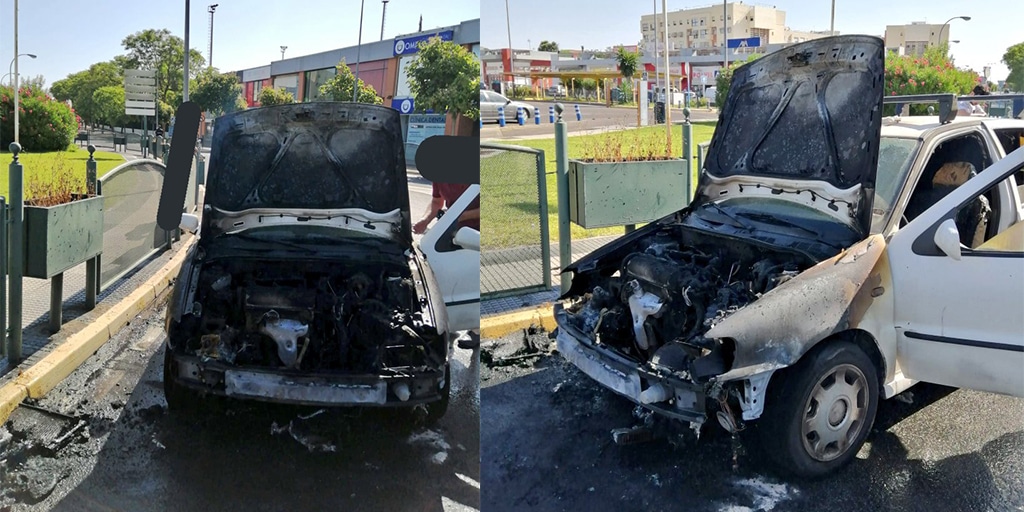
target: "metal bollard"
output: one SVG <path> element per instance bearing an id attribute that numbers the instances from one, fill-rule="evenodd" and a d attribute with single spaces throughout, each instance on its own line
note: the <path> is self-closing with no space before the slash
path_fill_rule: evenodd
<path id="1" fill-rule="evenodd" d="M 20 363 L 22 359 L 23 269 L 24 243 L 24 222 L 23 197 L 24 186 L 23 177 L 23 167 L 19 161 L 18 153 L 22 150 L 20 144 L 13 143 L 9 146 L 13 159 L 9 167 L 10 221 L 9 234 L 10 244 L 8 248 L 10 269 L 8 285 L 9 289 L 9 308 L 8 312 L 10 336 L 8 356 L 10 363 L 15 364 Z"/>
<path id="2" fill-rule="evenodd" d="M 95 146 L 90 143 L 87 147 L 89 154 L 89 158 L 86 163 L 86 171 L 87 193 L 89 196 L 96 195 L 97 171 L 97 163 L 94 158 Z"/>
<path id="3" fill-rule="evenodd" d="M 525 123 L 525 115 L 524 111 L 522 107 L 517 107 L 517 121 L 520 126 L 524 125 Z"/>
<path id="4" fill-rule="evenodd" d="M 575 105 L 575 110 L 577 121 L 581 121 L 582 117 L 579 105 Z"/>
<path id="5" fill-rule="evenodd" d="M 555 121 L 555 108 L 552 104 L 552 106 L 549 106 L 549 123 L 553 124 Z"/>
<path id="6" fill-rule="evenodd" d="M 504 107 L 500 106 L 498 108 L 498 118 L 499 126 L 504 128 L 506 124 L 504 111 Z"/>
<path id="7" fill-rule="evenodd" d="M 539 109 L 538 109 L 534 111 L 534 119 L 535 125 L 540 125 L 540 114 Z"/>
<path id="8" fill-rule="evenodd" d="M 684 122 L 682 128 L 683 158 L 685 162 L 686 176 L 687 197 L 691 197 L 692 193 L 693 173 L 693 144 L 692 125 L 690 122 L 690 109 L 686 107 L 683 111 L 684 117 Z"/>

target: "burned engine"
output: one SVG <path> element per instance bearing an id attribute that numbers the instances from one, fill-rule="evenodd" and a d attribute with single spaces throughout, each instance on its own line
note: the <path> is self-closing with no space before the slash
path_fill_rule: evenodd
<path id="1" fill-rule="evenodd" d="M 675 232 L 667 230 L 639 241 L 634 251 L 623 258 L 617 272 L 607 278 L 590 281 L 593 287 L 568 308 L 569 318 L 575 327 L 598 343 L 613 347 L 628 356 L 644 361 L 669 358 L 671 366 L 679 367 L 707 353 L 715 344 L 703 335 L 722 319 L 793 277 L 812 264 L 810 260 L 787 253 L 776 254 L 740 243 L 710 243 L 707 238 L 701 243 Z"/>
<path id="2" fill-rule="evenodd" d="M 183 353 L 232 365 L 330 372 L 375 373 L 385 370 L 435 368 L 444 363 L 444 343 L 433 326 L 425 323 L 417 301 L 417 291 L 408 265 L 380 263 L 357 265 L 318 261 L 272 261 L 223 260 L 207 263 L 200 273 L 191 316 L 182 319 Z"/>

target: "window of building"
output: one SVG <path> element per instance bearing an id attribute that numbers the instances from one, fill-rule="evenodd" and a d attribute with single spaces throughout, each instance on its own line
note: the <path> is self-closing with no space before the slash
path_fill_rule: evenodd
<path id="1" fill-rule="evenodd" d="M 298 99 L 299 94 L 298 87 L 298 74 L 291 74 L 289 75 L 285 75 L 274 77 L 273 82 L 273 87 L 276 89 L 282 88 L 291 93 L 294 98 Z"/>
<path id="2" fill-rule="evenodd" d="M 324 84 L 331 78 L 335 76 L 337 72 L 336 68 L 331 68 L 309 71 L 305 72 L 305 80 L 303 101 L 317 101 L 320 97 L 319 90 L 320 86 Z"/>

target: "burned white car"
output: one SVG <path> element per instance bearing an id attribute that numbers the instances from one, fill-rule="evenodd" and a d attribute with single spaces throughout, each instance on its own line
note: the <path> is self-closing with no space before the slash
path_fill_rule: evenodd
<path id="1" fill-rule="evenodd" d="M 1024 148 L 992 163 L 999 146 L 986 144 L 986 134 L 999 133 L 977 123 L 943 125 L 934 138 L 909 138 L 910 129 L 896 130 L 905 139 L 884 141 L 886 198 L 875 201 L 882 126 L 884 48 L 882 39 L 866 36 L 838 36 L 790 46 L 737 69 L 690 206 L 633 232 L 568 266 L 573 285 L 555 308 L 558 352 L 594 380 L 661 417 L 699 432 L 710 416 L 734 435 L 751 423 L 764 448 L 782 467 L 800 476 L 821 476 L 852 460 L 869 433 L 880 398 L 891 398 L 919 381 L 1024 396 L 1024 214 L 1015 178 L 1024 166 Z M 987 170 L 953 161 L 942 163 L 924 152 L 975 133 L 986 155 Z"/>
<path id="2" fill-rule="evenodd" d="M 214 136 L 199 238 L 181 269 L 168 310 L 164 384 L 168 404 L 173 410 L 193 404 L 203 393 L 263 401 L 320 406 L 425 406 L 430 420 L 444 415 L 450 395 L 449 357 L 454 337 L 448 324 L 441 293 L 428 263 L 415 251 L 411 229 L 406 166 L 399 113 L 389 108 L 353 103 L 318 102 L 252 109 L 220 117 Z"/>

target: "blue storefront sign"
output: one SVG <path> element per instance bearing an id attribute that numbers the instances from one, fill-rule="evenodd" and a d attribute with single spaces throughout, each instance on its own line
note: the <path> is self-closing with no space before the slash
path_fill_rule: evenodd
<path id="1" fill-rule="evenodd" d="M 735 48 L 748 47 L 759 47 L 761 44 L 761 37 L 749 37 L 751 38 L 728 39 L 727 43 L 727 47 L 731 49 Z"/>
<path id="2" fill-rule="evenodd" d="M 444 41 L 452 41 L 454 37 L 454 30 L 447 30 L 433 34 L 429 34 L 395 39 L 394 50 L 394 56 L 415 54 L 419 48 L 419 44 L 428 41 L 430 38 L 437 37 Z"/>
<path id="3" fill-rule="evenodd" d="M 413 98 L 393 98 L 391 102 L 391 108 L 398 110 L 401 114 L 406 115 L 413 114 L 415 107 L 415 103 Z"/>

